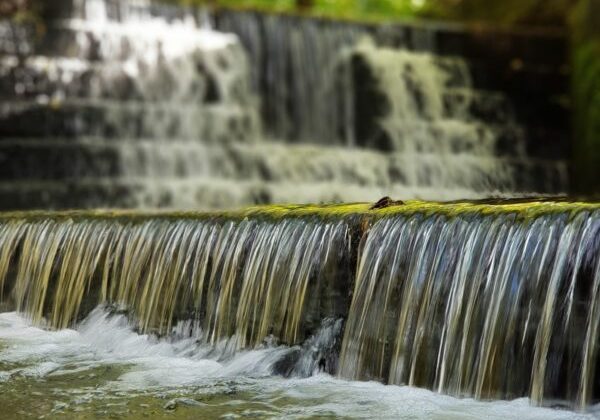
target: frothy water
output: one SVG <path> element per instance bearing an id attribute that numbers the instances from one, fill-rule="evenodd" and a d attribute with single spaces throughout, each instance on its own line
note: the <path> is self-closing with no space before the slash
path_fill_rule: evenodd
<path id="1" fill-rule="evenodd" d="M 69 342 L 56 356 L 34 366 L 9 366 L 3 375 L 7 381 L 20 372 L 49 375 L 65 355 L 75 376 L 93 353 L 93 361 L 107 359 L 121 370 L 112 380 L 127 392 L 156 387 L 200 386 L 208 378 L 261 378 L 304 378 L 325 373 L 353 380 L 376 380 L 387 384 L 420 387 L 454 396 L 510 400 L 526 395 L 536 404 L 588 411 L 598 401 L 597 334 L 600 317 L 596 303 L 600 287 L 599 245 L 600 215 L 597 204 L 534 203 L 494 206 L 460 203 L 447 205 L 408 202 L 399 207 L 366 213 L 368 205 L 330 206 L 318 213 L 307 207 L 253 209 L 237 215 L 158 214 L 154 215 L 72 213 L 65 215 L 9 215 L 0 226 L 0 303 L 26 314 L 34 324 L 56 328 L 77 328 L 79 336 L 68 330 L 48 336 Z M 32 355 L 53 346 L 30 344 Z M 166 362 L 163 368 L 145 363 L 156 359 Z M 93 307 L 107 304 L 105 313 Z"/>
<path id="2" fill-rule="evenodd" d="M 177 338 L 177 333 L 167 340 L 136 333 L 124 315 L 113 315 L 105 309 L 98 308 L 74 329 L 51 331 L 32 326 L 28 320 L 15 313 L 0 313 L 0 403 L 9 409 L 19 403 L 18 393 L 25 389 L 34 397 L 27 410 L 33 416 L 52 414 L 71 417 L 90 415 L 121 415 L 134 417 L 143 413 L 154 416 L 193 416 L 205 418 L 234 418 L 238 415 L 265 418 L 321 418 L 325 417 L 409 419 L 416 418 L 447 419 L 483 418 L 490 419 L 552 419 L 593 418 L 593 415 L 577 415 L 571 412 L 531 407 L 527 398 L 510 401 L 486 402 L 455 398 L 412 387 L 386 386 L 378 383 L 343 381 L 322 373 L 306 378 L 297 376 L 287 379 L 274 375 L 276 364 L 295 348 L 265 344 L 262 348 L 229 356 L 197 343 L 194 338 Z"/>

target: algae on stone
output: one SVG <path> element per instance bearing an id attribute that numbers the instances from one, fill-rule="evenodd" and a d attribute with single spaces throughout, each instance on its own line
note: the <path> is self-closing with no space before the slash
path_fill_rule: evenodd
<path id="1" fill-rule="evenodd" d="M 537 217 L 545 214 L 566 213 L 576 214 L 582 211 L 591 211 L 600 210 L 600 202 L 584 202 L 541 199 L 522 199 L 504 200 L 493 200 L 442 202 L 432 202 L 412 200 L 378 209 L 371 209 L 373 203 L 324 204 L 318 205 L 307 204 L 303 205 L 264 205 L 249 207 L 242 209 L 217 212 L 180 211 L 158 210 L 153 211 L 125 210 L 83 210 L 61 211 L 21 211 L 0 213 L 0 221 L 9 220 L 72 219 L 76 220 L 89 219 L 110 219 L 128 222 L 142 221 L 154 218 L 167 219 L 225 219 L 266 218 L 275 219 L 301 217 L 320 217 L 324 218 L 335 217 L 366 216 L 376 218 L 390 216 L 407 216 L 417 214 L 438 214 L 450 217 L 471 214 L 493 215 L 498 214 L 514 214 L 521 218 Z"/>

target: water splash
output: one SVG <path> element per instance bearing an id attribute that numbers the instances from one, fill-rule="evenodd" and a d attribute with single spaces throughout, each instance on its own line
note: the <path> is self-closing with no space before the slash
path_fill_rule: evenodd
<path id="1" fill-rule="evenodd" d="M 34 327 L 25 319 L 14 313 L 0 313 L 0 399 L 6 413 L 14 413 L 25 408 L 29 414 L 46 415 L 51 411 L 56 415 L 92 416 L 97 415 L 150 415 L 154 417 L 218 416 L 253 415 L 272 418 L 338 417 L 351 418 L 376 417 L 386 419 L 408 419 L 418 417 L 513 419 L 572 419 L 576 415 L 572 412 L 531 407 L 527 400 L 484 402 L 467 399 L 458 399 L 415 388 L 388 386 L 372 382 L 348 382 L 322 374 L 305 378 L 272 376 L 279 361 L 296 350 L 280 346 L 262 348 L 238 353 L 233 357 L 227 357 L 195 342 L 195 337 L 180 336 L 159 340 L 154 337 L 136 334 L 124 316 L 111 314 L 99 308 L 90 313 L 76 330 L 50 331 Z M 175 412 L 162 408 L 170 397 L 178 406 Z M 579 415 L 582 420 L 593 416 Z M 31 397 L 35 395 L 35 404 L 31 404 Z"/>
<path id="2" fill-rule="evenodd" d="M 126 313 L 142 333 L 174 334 L 195 340 L 228 355 L 267 344 L 305 345 L 291 352 L 279 366 L 280 373 L 309 375 L 319 369 L 348 378 L 422 387 L 457 396 L 473 396 L 480 399 L 510 399 L 526 396 L 541 404 L 561 403 L 584 408 L 597 401 L 597 332 L 600 316 L 596 302 L 600 287 L 600 212 L 567 206 L 527 217 L 519 213 L 484 211 L 400 214 L 378 218 L 357 215 L 229 218 L 173 218 L 169 216 L 133 218 L 6 218 L 0 225 L 0 286 L 5 300 L 37 322 L 61 329 L 73 325 L 101 302 Z"/>

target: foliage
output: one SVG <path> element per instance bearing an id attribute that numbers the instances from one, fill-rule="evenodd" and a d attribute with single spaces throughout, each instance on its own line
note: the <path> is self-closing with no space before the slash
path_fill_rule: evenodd
<path id="1" fill-rule="evenodd" d="M 387 19 L 397 17 L 415 16 L 423 6 L 424 0 L 162 0 L 172 3 L 177 3 L 187 5 L 207 5 L 219 7 L 250 9 L 286 13 L 308 13 L 312 15 L 338 18 L 367 20 L 376 19 Z"/>
<path id="2" fill-rule="evenodd" d="M 501 24 L 551 24 L 564 25 L 570 10 L 574 4 L 574 0 L 511 0 L 493 1 L 471 0 L 429 0 L 423 13 L 437 18 L 470 21 L 486 21 Z"/>
<path id="3" fill-rule="evenodd" d="M 582 0 L 575 12 L 572 23 L 573 27 L 573 70 L 572 81 L 574 106 L 575 170 L 577 187 L 581 192 L 600 194 L 600 132 L 600 30 L 597 25 L 600 20 L 600 7 L 597 2 L 594 6 L 591 0 Z"/>
<path id="4" fill-rule="evenodd" d="M 34 0 L 0 0 L 0 18 L 8 18 L 19 22 L 36 21 L 41 14 L 41 10 L 43 6 L 43 2 Z"/>
<path id="5" fill-rule="evenodd" d="M 319 16 L 357 20 L 388 20 L 412 18 L 429 18 L 445 20 L 482 21 L 500 24 L 559 24 L 564 25 L 567 17 L 576 0 L 498 0 L 494 1 L 474 0 L 156 0 L 172 4 L 234 8 L 253 9 L 284 13 L 302 13 Z M 41 15 L 41 10 L 47 0 L 0 0 L 0 18 L 8 17 L 19 20 L 33 20 Z"/>
<path id="6" fill-rule="evenodd" d="M 33 34 L 39 37 L 45 33 L 46 27 L 42 15 L 43 17 L 44 2 L 40 0 L 0 0 L 0 20 L 6 19 L 20 25 L 26 25 L 33 29 Z"/>
<path id="7" fill-rule="evenodd" d="M 573 0 L 510 0 L 494 1 L 472 0 L 162 0 L 188 5 L 206 4 L 219 7 L 247 8 L 288 13 L 300 12 L 320 16 L 364 20 L 389 20 L 420 17 L 468 21 L 485 21 L 503 24 L 528 23 L 539 24 L 565 24 L 565 18 L 573 4 Z"/>

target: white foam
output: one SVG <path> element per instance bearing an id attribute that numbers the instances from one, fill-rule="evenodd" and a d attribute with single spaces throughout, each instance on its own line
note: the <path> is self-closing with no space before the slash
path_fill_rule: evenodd
<path id="1" fill-rule="evenodd" d="M 77 372 L 102 365 L 127 367 L 117 380 L 102 386 L 108 389 L 123 391 L 157 389 L 174 389 L 202 385 L 208 390 L 217 390 L 224 379 L 234 381 L 238 389 L 242 389 L 263 400 L 275 401 L 282 398 L 291 401 L 279 409 L 282 417 L 318 416 L 326 414 L 354 418 L 423 418 L 466 419 L 470 418 L 503 419 L 560 419 L 589 417 L 571 412 L 532 407 L 527 400 L 484 402 L 441 395 L 425 390 L 408 387 L 388 386 L 371 382 L 354 382 L 339 380 L 323 374 L 304 379 L 287 379 L 271 376 L 273 364 L 288 352 L 287 348 L 275 347 L 243 352 L 230 357 L 198 345 L 193 338 L 171 342 L 137 334 L 131 329 L 123 316 L 111 316 L 97 308 L 76 330 L 50 331 L 31 326 L 27 320 L 15 313 L 0 313 L 0 362 L 18 363 L 27 367 L 8 372 L 0 372 L 0 382 L 10 381 L 14 375 L 33 377 L 54 376 Z"/>

